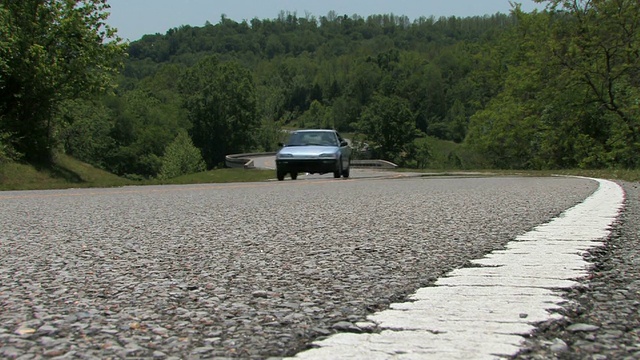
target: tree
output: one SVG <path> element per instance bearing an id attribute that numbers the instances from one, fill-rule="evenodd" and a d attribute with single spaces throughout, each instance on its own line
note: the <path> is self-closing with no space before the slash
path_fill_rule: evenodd
<path id="1" fill-rule="evenodd" d="M 335 129 L 335 124 L 332 124 L 332 119 L 330 109 L 324 106 L 323 104 L 316 100 L 314 100 L 311 104 L 309 109 L 305 113 L 301 115 L 298 121 L 301 127 L 312 128 L 330 128 Z"/>
<path id="2" fill-rule="evenodd" d="M 531 114 L 529 109 L 518 101 L 517 94 L 509 93 L 503 93 L 493 100 L 488 108 L 478 112 L 472 116 L 468 136 L 466 140 L 467 144 L 482 155 L 495 167 L 513 169 L 532 168 L 535 144 L 538 137 L 535 114 Z"/>
<path id="3" fill-rule="evenodd" d="M 465 137 L 468 126 L 468 118 L 467 118 L 464 106 L 460 100 L 456 99 L 454 102 L 447 115 L 447 121 L 449 133 L 449 137 L 454 141 L 459 143 L 463 141 Z"/>
<path id="4" fill-rule="evenodd" d="M 184 105 L 188 112 L 188 117 L 193 126 L 191 133 L 195 145 L 201 149 L 208 168 L 212 168 L 222 163 L 226 154 L 239 153 L 249 150 L 255 145 L 257 129 L 261 126 L 257 114 L 255 87 L 250 72 L 235 62 L 222 63 L 215 57 L 208 57 L 187 71 L 180 84 L 181 91 L 184 97 Z"/>
<path id="5" fill-rule="evenodd" d="M 590 129 L 584 124 L 587 135 L 600 145 L 610 159 L 610 165 L 629 167 L 636 167 L 640 165 L 637 154 L 640 150 L 640 107 L 638 103 L 640 96 L 640 3 L 636 0 L 576 0 L 572 1 L 550 0 L 548 7 L 554 17 L 559 20 L 554 22 L 552 35 L 547 46 L 552 49 L 554 61 L 551 63 L 563 71 L 563 76 L 575 80 L 575 89 L 585 94 L 583 105 L 592 109 L 592 114 L 603 120 L 592 124 L 596 127 Z M 608 128 L 605 132 L 601 132 L 601 128 Z M 597 133 L 603 134 L 600 139 Z"/>
<path id="6" fill-rule="evenodd" d="M 512 32 L 506 33 L 502 43 L 514 48 L 506 58 L 508 69 L 502 91 L 490 101 L 486 108 L 473 115 L 466 142 L 489 159 L 494 166 L 513 168 L 570 168 L 637 167 L 640 163 L 637 155 L 640 150 L 640 109 L 637 102 L 640 97 L 640 34 L 640 3 L 629 0 L 584 0 L 564 1 L 549 1 L 548 12 L 525 14 L 515 7 L 518 25 Z"/>
<path id="7" fill-rule="evenodd" d="M 10 140 L 10 135 L 6 133 L 0 133 L 0 164 L 10 161 L 20 160 L 21 155 L 16 152 L 14 147 Z"/>
<path id="8" fill-rule="evenodd" d="M 58 112 L 58 116 L 62 118 L 58 120 L 63 125 L 60 130 L 59 139 L 63 147 L 65 153 L 77 159 L 103 169 L 109 169 L 108 165 L 106 161 L 111 153 L 115 150 L 115 140 L 110 136 L 114 125 L 112 120 L 113 114 L 103 103 L 96 101 L 77 99 L 75 100 L 68 100 L 62 103 Z"/>
<path id="9" fill-rule="evenodd" d="M 411 111 L 407 100 L 396 96 L 386 96 L 375 94 L 372 101 L 363 112 L 357 127 L 362 133 L 366 135 L 367 139 L 374 147 L 379 156 L 385 159 L 393 161 L 402 161 L 405 153 L 416 137 L 418 132 L 415 126 L 415 120 L 414 115 Z"/>
<path id="10" fill-rule="evenodd" d="M 415 144 L 415 153 L 416 167 L 422 169 L 427 167 L 432 157 L 432 151 L 431 147 L 425 137 L 420 139 L 416 139 Z"/>
<path id="11" fill-rule="evenodd" d="M 141 88 L 126 92 L 119 97 L 109 100 L 109 107 L 113 109 L 113 125 L 110 135 L 115 141 L 117 148 L 113 153 L 108 154 L 107 164 L 110 171 L 119 175 L 132 175 L 136 178 L 142 177 L 146 178 L 155 177 L 161 169 L 161 158 L 168 144 L 172 142 L 179 129 L 184 128 L 180 123 L 181 116 L 180 111 L 176 111 L 170 102 L 164 102 L 147 89 Z"/>
<path id="12" fill-rule="evenodd" d="M 520 14 L 520 27 L 502 35 L 501 44 L 518 44 L 512 51 L 506 54 L 504 61 L 508 63 L 509 69 L 504 75 L 502 91 L 492 98 L 484 109 L 477 111 L 471 118 L 465 142 L 470 148 L 481 155 L 491 166 L 499 168 L 545 168 L 548 164 L 541 159 L 540 152 L 549 152 L 549 149 L 543 149 L 548 143 L 549 136 L 557 129 L 545 123 L 548 118 L 544 114 L 546 106 L 555 97 L 559 97 L 556 79 L 560 75 L 547 65 L 549 54 L 544 42 L 549 19 L 547 14 Z"/>
<path id="13" fill-rule="evenodd" d="M 112 77 L 121 67 L 126 47 L 116 35 L 115 30 L 104 23 L 108 16 L 106 0 L 25 0 L 21 1 L 0 0 L 0 80 L 0 132 L 8 133 L 16 150 L 24 154 L 28 161 L 48 162 L 51 157 L 56 138 L 55 114 L 62 101 L 102 92 L 110 86 Z"/>
<path id="14" fill-rule="evenodd" d="M 181 130 L 172 143 L 168 145 L 162 158 L 162 165 L 159 177 L 161 179 L 168 179 L 187 174 L 200 172 L 205 170 L 206 166 L 199 149 L 195 147 L 191 139 L 185 130 Z"/>

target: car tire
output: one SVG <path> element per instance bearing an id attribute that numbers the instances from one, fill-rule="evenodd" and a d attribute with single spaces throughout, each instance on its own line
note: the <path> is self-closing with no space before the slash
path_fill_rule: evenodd
<path id="1" fill-rule="evenodd" d="M 290 175 L 292 180 L 296 180 L 298 176 L 298 173 L 296 172 L 291 172 Z"/>
<path id="2" fill-rule="evenodd" d="M 336 179 L 341 177 L 342 173 L 342 159 L 339 159 L 338 164 L 338 169 L 333 172 L 333 175 Z"/>
<path id="3" fill-rule="evenodd" d="M 277 171 L 277 178 L 279 181 L 283 181 L 285 176 L 285 173 L 278 170 Z"/>
<path id="4" fill-rule="evenodd" d="M 348 167 L 342 171 L 342 176 L 345 178 L 349 178 L 350 174 L 350 163 L 349 161 Z"/>

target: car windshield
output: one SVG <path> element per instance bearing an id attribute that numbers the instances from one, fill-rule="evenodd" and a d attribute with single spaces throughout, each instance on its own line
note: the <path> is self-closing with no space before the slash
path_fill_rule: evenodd
<path id="1" fill-rule="evenodd" d="M 287 143 L 287 146 L 306 146 L 310 145 L 323 146 L 338 146 L 337 138 L 334 133 L 325 131 L 321 132 L 322 131 L 316 132 L 306 131 L 304 132 L 296 132 L 292 133 Z"/>

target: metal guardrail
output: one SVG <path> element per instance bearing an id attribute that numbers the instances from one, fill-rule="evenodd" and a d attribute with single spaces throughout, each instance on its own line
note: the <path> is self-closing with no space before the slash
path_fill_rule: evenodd
<path id="1" fill-rule="evenodd" d="M 389 161 L 378 159 L 373 159 L 369 160 L 351 160 L 351 166 L 355 168 L 367 168 L 388 169 L 394 169 L 399 166 Z"/>
<path id="2" fill-rule="evenodd" d="M 275 156 L 276 152 L 267 152 L 263 153 L 251 153 L 237 154 L 227 155 L 225 158 L 225 165 L 230 168 L 241 168 L 250 169 L 255 168 L 253 164 L 253 157 Z"/>
<path id="3" fill-rule="evenodd" d="M 227 155 L 225 158 L 225 165 L 230 168 L 238 168 L 251 169 L 255 168 L 253 158 L 256 157 L 275 156 L 276 152 L 266 152 L 264 153 L 251 153 Z M 399 166 L 386 160 L 374 159 L 369 160 L 352 160 L 350 165 L 354 168 L 364 168 L 387 169 L 394 169 Z"/>

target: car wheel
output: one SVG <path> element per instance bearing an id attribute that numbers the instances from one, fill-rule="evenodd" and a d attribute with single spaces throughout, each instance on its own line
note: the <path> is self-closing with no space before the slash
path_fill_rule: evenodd
<path id="1" fill-rule="evenodd" d="M 338 161 L 338 169 L 333 172 L 334 178 L 340 178 L 342 174 L 342 161 L 340 158 Z"/>
<path id="2" fill-rule="evenodd" d="M 279 181 L 283 181 L 285 176 L 285 173 L 278 170 L 277 171 L 277 178 Z"/>
<path id="3" fill-rule="evenodd" d="M 291 172 L 290 175 L 292 180 L 296 180 L 298 175 L 298 173 L 296 172 Z"/>
<path id="4" fill-rule="evenodd" d="M 349 178 L 350 174 L 350 162 L 348 166 L 348 167 L 342 171 L 342 176 L 345 178 Z"/>

